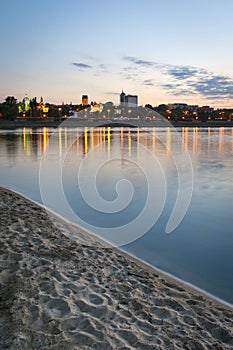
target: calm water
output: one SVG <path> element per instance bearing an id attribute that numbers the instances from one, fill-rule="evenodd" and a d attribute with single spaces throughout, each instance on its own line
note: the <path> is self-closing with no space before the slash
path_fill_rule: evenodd
<path id="1" fill-rule="evenodd" d="M 233 143 L 233 128 L 216 128 L 210 129 L 186 128 L 180 129 L 178 133 L 169 128 L 144 130 L 123 128 L 113 129 L 103 127 L 89 131 L 85 128 L 72 130 L 64 129 L 53 130 L 45 128 L 36 130 L 26 129 L 11 131 L 0 131 L 0 185 L 16 190 L 39 202 L 43 202 L 58 213 L 100 235 L 104 232 L 103 237 L 108 239 L 107 235 L 113 232 L 114 238 L 122 230 L 124 249 L 157 267 L 233 304 Z M 177 198 L 179 192 L 187 199 L 180 203 L 177 216 L 186 214 L 180 224 L 170 234 L 166 234 L 166 228 Z M 191 202 L 187 207 L 193 172 L 193 188 Z M 188 153 L 192 162 L 182 161 Z M 145 234 L 135 237 L 137 230 Z M 98 202 L 95 196 L 102 198 L 104 202 Z M 63 198 L 59 188 L 58 184 L 62 188 Z M 123 178 L 128 181 L 120 182 Z"/>

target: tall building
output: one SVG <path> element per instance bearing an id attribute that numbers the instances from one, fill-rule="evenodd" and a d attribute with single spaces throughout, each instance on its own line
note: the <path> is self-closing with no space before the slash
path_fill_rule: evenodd
<path id="1" fill-rule="evenodd" d="M 120 95 L 120 104 L 121 106 L 132 107 L 137 107 L 138 105 L 138 96 L 136 95 L 126 95 L 123 91 L 122 89 L 122 93 Z"/>
<path id="2" fill-rule="evenodd" d="M 82 106 L 88 106 L 88 95 L 82 95 Z"/>
<path id="3" fill-rule="evenodd" d="M 131 107 L 137 107 L 138 103 L 138 96 L 136 95 L 127 95 L 126 94 L 125 99 L 126 106 Z"/>
<path id="4" fill-rule="evenodd" d="M 122 89 L 122 93 L 120 95 L 120 105 L 125 105 L 125 96 L 126 96 L 124 92 L 123 91 Z"/>

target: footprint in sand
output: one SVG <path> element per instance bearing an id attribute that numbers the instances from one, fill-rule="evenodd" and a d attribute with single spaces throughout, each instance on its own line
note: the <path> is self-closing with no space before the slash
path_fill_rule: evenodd
<path id="1" fill-rule="evenodd" d="M 49 296 L 49 300 L 45 299 L 45 304 L 50 313 L 52 317 L 64 317 L 68 315 L 71 311 L 69 306 L 67 302 L 61 299 L 57 298 L 50 298 Z"/>

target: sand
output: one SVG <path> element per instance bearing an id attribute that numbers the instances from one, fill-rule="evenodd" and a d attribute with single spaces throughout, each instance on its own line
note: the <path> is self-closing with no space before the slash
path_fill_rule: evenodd
<path id="1" fill-rule="evenodd" d="M 61 221 L 58 228 L 50 221 L 45 210 L 20 196 L 4 189 L 0 189 L 0 251 L 0 349 L 29 349 L 58 350 L 91 349 L 152 349 L 225 349 L 233 349 L 233 333 L 232 328 L 233 310 L 164 276 L 156 271 L 147 270 L 144 266 L 119 251 L 100 242 L 80 231 L 74 235 L 66 224 Z"/>

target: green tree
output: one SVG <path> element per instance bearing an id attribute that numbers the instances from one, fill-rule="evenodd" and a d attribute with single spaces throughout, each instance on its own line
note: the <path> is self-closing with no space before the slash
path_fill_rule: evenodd
<path id="1" fill-rule="evenodd" d="M 171 120 L 178 121 L 182 120 L 183 112 L 181 108 L 174 108 L 176 109 L 172 109 Z"/>
<path id="2" fill-rule="evenodd" d="M 152 105 L 151 104 L 147 104 L 146 103 L 145 108 L 153 110 L 154 109 Z"/>

